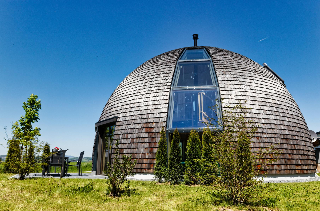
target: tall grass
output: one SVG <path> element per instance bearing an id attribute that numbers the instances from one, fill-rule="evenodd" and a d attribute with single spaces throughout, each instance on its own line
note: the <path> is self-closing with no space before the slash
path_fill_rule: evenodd
<path id="1" fill-rule="evenodd" d="M 131 181 L 130 186 L 131 187 L 130 196 L 126 195 L 119 198 L 114 198 L 106 196 L 107 185 L 105 180 L 75 179 L 65 179 L 45 178 L 27 179 L 22 181 L 14 179 L 9 179 L 10 174 L 0 174 L 0 210 L 215 210 L 225 208 L 233 210 L 319 210 L 320 203 L 319 198 L 320 182 L 295 183 L 273 184 L 263 184 L 260 190 L 256 193 L 254 198 L 250 199 L 249 204 L 245 205 L 234 206 L 223 200 L 215 191 L 214 187 L 176 185 L 158 184 L 154 182 Z"/>

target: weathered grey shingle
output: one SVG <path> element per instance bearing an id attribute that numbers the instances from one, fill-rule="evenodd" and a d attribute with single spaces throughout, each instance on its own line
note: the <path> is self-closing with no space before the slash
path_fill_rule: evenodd
<path id="1" fill-rule="evenodd" d="M 268 174 L 290 174 L 315 173 L 315 156 L 308 128 L 298 106 L 282 81 L 266 68 L 246 57 L 236 53 L 222 49 L 211 47 L 206 47 L 213 60 L 223 100 L 222 109 L 227 109 L 226 105 L 233 105 L 246 101 L 246 106 L 251 108 L 249 116 L 255 120 L 259 125 L 255 140 L 252 146 L 252 150 L 268 147 L 273 144 L 282 151 L 278 162 L 269 166 Z M 183 49 L 177 49 L 157 56 L 144 63 L 127 76 L 119 85 L 113 93 L 104 108 L 99 121 L 105 120 L 115 116 L 119 117 L 116 125 L 114 138 L 120 140 L 120 152 L 124 154 L 133 154 L 133 158 L 137 159 L 138 163 L 135 169 L 136 172 L 153 172 L 157 143 L 160 137 L 159 132 L 166 124 L 170 88 L 176 63 Z"/>

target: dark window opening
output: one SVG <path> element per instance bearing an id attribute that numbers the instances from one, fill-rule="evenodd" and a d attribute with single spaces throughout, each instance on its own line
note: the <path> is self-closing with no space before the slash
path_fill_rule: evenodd
<path id="1" fill-rule="evenodd" d="M 101 122 L 96 123 L 97 133 L 96 137 L 95 152 L 93 163 L 93 168 L 96 172 L 99 175 L 104 173 L 106 164 L 111 162 L 111 158 L 112 142 L 114 134 L 116 121 L 116 118 L 114 118 L 109 120 Z"/>
<path id="2" fill-rule="evenodd" d="M 189 133 L 182 133 L 184 132 L 180 133 L 180 144 L 179 144 L 181 151 L 182 160 L 182 164 L 185 164 L 187 148 L 187 142 L 189 137 Z M 169 136 L 169 142 L 171 143 L 173 137 L 173 133 L 170 133 Z M 200 140 L 202 143 L 202 134 L 203 132 L 201 131 L 199 132 L 198 132 L 199 134 Z"/>

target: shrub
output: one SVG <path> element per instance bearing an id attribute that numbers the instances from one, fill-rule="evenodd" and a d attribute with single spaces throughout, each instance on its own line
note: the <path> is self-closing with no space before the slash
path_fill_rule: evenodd
<path id="1" fill-rule="evenodd" d="M 198 132 L 194 131 L 196 130 L 191 130 L 190 133 L 187 143 L 186 159 L 185 164 L 185 174 L 184 179 L 186 184 L 192 184 L 190 185 L 198 184 L 200 180 L 201 164 L 201 143 Z"/>
<path id="2" fill-rule="evenodd" d="M 216 133 L 215 139 L 217 140 L 217 150 L 219 155 L 218 160 L 220 167 L 220 171 L 221 177 L 217 178 L 217 185 L 220 186 L 220 193 L 228 200 L 234 203 L 234 204 L 247 202 L 256 188 L 261 181 L 257 181 L 254 177 L 258 176 L 266 165 L 266 162 L 273 162 L 277 159 L 272 159 L 267 160 L 265 159 L 260 159 L 267 154 L 277 154 L 277 152 L 271 148 L 266 151 L 261 150 L 255 153 L 251 152 L 250 146 L 254 135 L 257 129 L 256 125 L 246 117 L 248 109 L 240 104 L 233 107 L 229 107 L 229 110 L 225 110 L 223 116 L 224 130 Z"/>
<path id="3" fill-rule="evenodd" d="M 42 175 L 46 174 L 45 173 L 45 172 L 49 172 L 49 171 L 48 167 L 49 169 L 50 152 L 50 145 L 47 143 L 46 142 L 43 148 L 43 152 L 41 156 L 42 168 Z"/>
<path id="4" fill-rule="evenodd" d="M 8 145 L 8 150 L 5 162 L 4 163 L 4 172 L 9 173 L 17 173 L 19 172 L 20 160 L 20 151 L 19 140 L 15 139 L 10 139 L 7 141 Z"/>
<path id="5" fill-rule="evenodd" d="M 181 162 L 182 162 L 181 149 L 179 145 L 180 143 L 180 135 L 177 129 L 176 129 L 173 134 L 173 137 L 170 146 L 169 158 L 168 167 L 168 180 L 169 180 L 171 184 L 178 184 L 182 179 L 183 172 L 183 168 Z"/>
<path id="6" fill-rule="evenodd" d="M 213 141 L 214 139 L 211 132 L 209 128 L 207 128 L 203 130 L 202 139 L 202 146 L 201 159 L 202 163 L 201 176 L 201 184 L 208 185 L 212 184 L 217 176 L 218 176 L 218 164 L 217 160 L 219 155 L 217 153 L 217 143 Z"/>
<path id="7" fill-rule="evenodd" d="M 162 182 L 164 178 L 166 181 L 167 179 L 168 164 L 167 143 L 166 134 L 164 129 L 163 127 L 160 133 L 160 138 L 158 148 L 156 155 L 156 162 L 155 166 L 154 171 L 155 176 L 159 182 Z"/>
<path id="8" fill-rule="evenodd" d="M 34 148 L 35 148 L 33 144 L 31 142 L 30 145 L 28 149 L 27 160 L 26 162 L 29 167 L 30 168 L 27 168 L 26 174 L 28 174 L 36 170 L 36 164 L 35 155 Z"/>
<path id="9" fill-rule="evenodd" d="M 115 151 L 113 160 L 112 164 L 108 163 L 106 165 L 106 173 L 108 177 L 107 184 L 108 184 L 108 188 L 107 192 L 112 196 L 116 197 L 121 195 L 124 191 L 122 187 L 123 183 L 127 181 L 126 177 L 132 175 L 134 175 L 133 170 L 133 169 L 136 164 L 136 160 L 132 161 L 132 156 L 123 155 L 121 160 L 120 157 L 119 148 L 119 144 L 118 139 L 115 144 Z M 128 185 L 124 188 L 129 189 L 129 182 Z"/>
<path id="10" fill-rule="evenodd" d="M 0 165 L 0 173 L 5 173 L 4 168 L 4 162 L 1 162 Z"/>

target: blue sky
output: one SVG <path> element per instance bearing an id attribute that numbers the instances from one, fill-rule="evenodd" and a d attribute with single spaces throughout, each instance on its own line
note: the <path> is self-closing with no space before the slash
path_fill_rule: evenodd
<path id="1" fill-rule="evenodd" d="M 0 143 L 6 145 L 4 127 L 8 126 L 8 134 L 10 138 L 11 124 L 25 114 L 21 105 L 33 93 L 39 96 L 42 102 L 42 109 L 40 113 L 40 120 L 36 125 L 42 129 L 40 140 L 50 143 L 52 147 L 59 147 L 69 150 L 67 154 L 77 156 L 84 150 L 86 156 L 91 156 L 94 136 L 94 125 L 98 120 L 105 104 L 117 85 L 132 71 L 147 60 L 169 50 L 193 45 L 192 34 L 199 33 L 198 45 L 212 46 L 227 49 L 241 54 L 261 64 L 266 63 L 284 80 L 287 87 L 299 106 L 310 129 L 320 132 L 320 114 L 319 110 L 320 100 L 320 73 L 319 69 L 320 53 L 320 2 L 311 0 L 299 1 L 292 0 L 284 1 L 224 1 L 220 0 L 176 1 L 107 1 L 24 1 L 2 0 L 0 6 Z M 6 154 L 7 149 L 0 145 L 0 154 Z"/>

